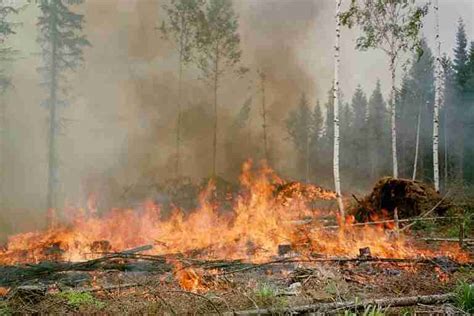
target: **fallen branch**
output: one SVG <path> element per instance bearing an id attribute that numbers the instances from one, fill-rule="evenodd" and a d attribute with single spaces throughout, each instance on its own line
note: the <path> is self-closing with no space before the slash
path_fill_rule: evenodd
<path id="1" fill-rule="evenodd" d="M 459 243 L 461 239 L 457 238 L 442 238 L 428 237 L 426 238 L 420 238 L 421 240 L 426 241 L 443 242 L 454 242 Z M 473 243 L 474 241 L 474 239 L 463 239 L 463 242 L 466 243 Z"/>
<path id="2" fill-rule="evenodd" d="M 450 192 L 449 190 L 442 198 L 439 202 L 435 204 L 435 206 L 428 211 L 423 214 L 418 217 L 420 218 L 424 218 L 430 214 L 437 209 L 448 196 Z M 403 231 L 414 225 L 417 222 L 414 222 L 402 228 L 401 231 Z"/>
<path id="3" fill-rule="evenodd" d="M 419 304 L 430 305 L 441 304 L 452 301 L 456 295 L 452 293 L 446 294 L 431 295 L 391 298 L 387 298 L 358 301 L 328 303 L 307 305 L 306 305 L 281 309 L 261 309 L 247 310 L 225 313 L 222 315 L 227 316 L 236 315 L 243 316 L 264 315 L 287 314 L 295 315 L 311 313 L 315 312 L 319 313 L 324 312 L 332 312 L 343 309 L 346 310 L 359 310 L 364 308 L 369 305 L 374 306 L 378 306 L 382 308 L 387 307 L 396 307 L 413 306 Z"/>
<path id="4" fill-rule="evenodd" d="M 398 219 L 399 224 L 400 223 L 412 222 L 423 221 L 429 221 L 445 219 L 462 219 L 459 217 L 425 217 L 427 218 L 415 217 L 417 218 Z M 344 226 L 350 227 L 377 225 L 396 222 L 396 220 L 394 219 L 390 219 L 388 220 L 384 220 L 368 222 L 354 223 L 355 224 L 346 225 Z M 334 225 L 330 226 L 322 226 L 322 228 L 327 229 L 334 229 L 339 228 L 341 227 L 337 225 Z M 403 231 L 408 225 L 404 227 L 399 231 Z"/>

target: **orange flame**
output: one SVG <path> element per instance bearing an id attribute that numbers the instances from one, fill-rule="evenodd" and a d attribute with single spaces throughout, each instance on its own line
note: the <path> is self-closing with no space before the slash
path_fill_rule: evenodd
<path id="1" fill-rule="evenodd" d="M 86 209 L 67 209 L 64 218 L 70 218 L 67 224 L 56 223 L 45 231 L 31 232 L 10 236 L 5 250 L 0 250 L 0 264 L 7 264 L 53 260 L 79 261 L 99 257 L 104 252 L 119 251 L 148 244 L 155 244 L 149 254 L 189 253 L 211 259 L 242 259 L 256 262 L 270 259 L 277 254 L 279 245 L 290 244 L 294 252 L 306 255 L 316 254 L 338 256 L 357 256 L 359 248 L 370 247 L 372 256 L 408 258 L 412 257 L 445 255 L 464 261 L 469 260 L 469 256 L 456 247 L 433 252 L 418 248 L 406 237 L 393 238 L 384 227 L 369 226 L 359 227 L 350 226 L 355 220 L 351 217 L 347 218 L 342 229 L 335 231 L 326 230 L 316 219 L 306 225 L 294 224 L 304 218 L 317 216 L 320 212 L 311 208 L 309 203 L 315 199 L 326 200 L 334 199 L 335 193 L 318 187 L 299 183 L 286 183 L 265 165 L 257 171 L 253 171 L 251 161 L 244 163 L 240 179 L 241 187 L 238 197 L 234 199 L 232 212 L 220 212 L 219 207 L 211 198 L 215 191 L 215 186 L 211 181 L 199 196 L 199 208 L 186 214 L 181 210 L 175 208 L 169 218 L 163 219 L 158 205 L 148 201 L 137 209 L 114 209 L 102 216 L 98 215 L 97 206 L 92 195 Z"/>

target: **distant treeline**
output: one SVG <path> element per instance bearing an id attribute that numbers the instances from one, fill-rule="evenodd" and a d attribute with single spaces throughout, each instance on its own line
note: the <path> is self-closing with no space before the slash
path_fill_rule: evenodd
<path id="1" fill-rule="evenodd" d="M 443 56 L 443 77 L 445 88 L 440 117 L 440 168 L 442 190 L 454 183 L 474 184 L 474 41 L 469 46 L 463 21 L 459 20 L 454 58 Z M 356 187 L 368 187 L 379 177 L 391 174 L 390 114 L 388 106 L 388 100 L 384 100 L 381 91 L 381 85 L 378 81 L 375 88 L 368 96 L 363 87 L 358 86 L 350 101 L 346 102 L 341 98 L 340 110 L 341 142 L 341 170 L 343 186 L 347 188 Z M 424 42 L 422 57 L 415 54 L 405 69 L 401 85 L 396 94 L 398 140 L 398 150 L 400 177 L 417 179 L 429 182 L 433 182 L 433 159 L 432 146 L 433 124 L 433 109 L 435 93 L 435 60 L 429 47 Z M 332 178 L 333 114 L 333 93 L 329 90 L 325 116 L 319 102 L 313 108 L 303 94 L 299 102 L 299 107 L 290 113 L 286 121 L 287 129 L 298 155 L 298 170 L 300 179 L 319 182 Z"/>

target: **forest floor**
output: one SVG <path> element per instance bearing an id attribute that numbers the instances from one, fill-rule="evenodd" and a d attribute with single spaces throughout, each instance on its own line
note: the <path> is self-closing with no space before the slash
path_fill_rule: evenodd
<path id="1" fill-rule="evenodd" d="M 474 279 L 473 266 L 474 250 L 472 240 L 474 233 L 473 217 L 474 203 L 463 200 L 450 209 L 445 220 L 418 222 L 405 232 L 408 237 L 421 243 L 427 248 L 439 246 L 439 239 L 447 239 L 447 243 L 456 244 L 461 232 L 464 239 L 463 249 L 471 258 L 466 262 L 460 262 L 444 257 L 414 259 L 390 258 L 384 260 L 365 254 L 363 248 L 359 257 L 338 259 L 325 257 L 303 258 L 291 252 L 275 256 L 268 262 L 248 263 L 243 260 L 225 261 L 207 260 L 197 257 L 180 255 L 171 257 L 142 255 L 140 250 L 119 253 L 83 263 L 46 262 L 31 265 L 0 266 L 0 315 L 30 314 L 132 314 L 185 315 L 204 314 L 227 315 L 289 315 L 317 313 L 351 315 L 362 313 L 366 315 L 400 314 L 411 315 L 416 313 L 443 314 L 465 314 L 474 313 Z M 464 216 L 461 221 L 448 219 L 461 212 Z"/>
<path id="2" fill-rule="evenodd" d="M 412 314 L 418 312 L 458 314 L 465 305 L 472 309 L 474 276 L 472 264 L 460 264 L 443 257 L 425 261 L 397 260 L 379 261 L 375 258 L 357 258 L 352 261 L 327 261 L 301 262 L 295 257 L 279 257 L 271 263 L 247 264 L 238 261 L 220 262 L 179 258 L 183 265 L 181 269 L 167 265 L 167 261 L 147 261 L 131 255 L 110 260 L 107 267 L 88 269 L 65 269 L 54 271 L 49 267 L 30 278 L 26 272 L 13 271 L 23 276 L 23 281 L 15 285 L 0 287 L 0 315 L 44 313 L 53 314 L 219 314 L 237 315 L 304 314 L 313 311 L 321 311 L 333 314 L 350 314 L 359 309 L 373 315 L 392 314 Z M 435 301 L 425 301 L 421 298 L 403 307 L 396 307 L 393 299 L 407 297 L 414 298 L 427 295 Z M 444 295 L 454 293 L 448 298 L 438 299 L 436 295 Z M 430 227 L 432 233 L 441 227 Z M 10 270 L 1 270 L 5 277 Z M 333 305 L 338 302 L 344 305 Z"/>

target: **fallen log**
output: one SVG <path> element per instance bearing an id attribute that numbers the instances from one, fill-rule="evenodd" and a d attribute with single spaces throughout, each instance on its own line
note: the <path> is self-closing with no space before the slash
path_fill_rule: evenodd
<path id="1" fill-rule="evenodd" d="M 400 307 L 413 306 L 418 304 L 431 305 L 441 304 L 449 302 L 453 300 L 455 296 L 454 292 L 445 294 L 429 295 L 393 298 L 371 299 L 359 301 L 340 302 L 316 304 L 306 305 L 281 309 L 256 309 L 230 312 L 222 314 L 225 316 L 230 316 L 234 315 L 245 316 L 287 314 L 294 315 L 312 313 L 324 313 L 335 312 L 339 310 L 360 310 L 370 305 L 382 308 L 391 307 Z"/>

